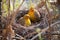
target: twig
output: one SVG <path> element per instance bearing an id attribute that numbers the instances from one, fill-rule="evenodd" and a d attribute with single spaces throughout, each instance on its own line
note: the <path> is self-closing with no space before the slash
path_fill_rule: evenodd
<path id="1" fill-rule="evenodd" d="M 12 15 L 12 19 L 10 23 L 11 24 L 14 22 L 16 14 L 20 11 L 20 7 L 21 7 L 24 1 L 25 0 L 23 0 L 21 4 L 19 6 L 15 12 L 13 11 Z"/>
<path id="2" fill-rule="evenodd" d="M 38 32 L 32 32 L 34 33 L 30 33 L 23 38 L 25 38 L 29 36 L 30 35 L 36 34 Z"/>
<path id="3" fill-rule="evenodd" d="M 14 10 L 12 14 L 12 19 L 10 20 L 9 16 L 10 18 L 10 9 L 9 7 L 8 10 L 8 15 L 7 19 L 8 21 L 6 25 L 6 30 L 5 28 L 6 32 L 5 34 L 6 34 L 5 36 L 3 33 L 3 35 L 5 38 L 9 35 L 7 34 L 11 34 L 12 37 L 11 31 L 14 35 L 13 30 L 11 24 L 14 22 L 16 14 L 19 12 L 19 8 L 20 8 L 24 1 L 22 1 L 22 2 L 14 13 Z M 8 2 L 9 4 L 8 4 L 10 8 L 10 1 L 11 0 L 8 0 Z M 3 31 L 4 31 L 4 30 L 3 29 Z"/>
<path id="4" fill-rule="evenodd" d="M 51 40 L 51 36 L 52 36 L 50 33 L 52 29 L 50 25 L 52 21 L 51 16 L 51 15 L 48 8 L 46 3 L 47 3 L 48 0 L 45 0 L 45 6 L 48 14 L 48 18 L 51 20 L 47 20 L 49 28 L 48 33 L 49 31 L 48 40 Z M 46 16 L 46 18 L 47 18 L 47 17 Z"/>
<path id="5" fill-rule="evenodd" d="M 27 39 L 23 37 L 18 34 L 15 34 L 20 37 L 18 38 L 16 37 L 12 39 L 22 39 L 26 40 Z"/>
<path id="6" fill-rule="evenodd" d="M 15 8 L 15 6 L 14 8 L 15 0 L 13 0 L 13 12 Z"/>
<path id="7" fill-rule="evenodd" d="M 46 28 L 42 29 L 42 31 L 38 34 L 34 36 L 31 40 L 33 40 L 39 36 L 39 34 L 41 34 L 45 32 L 49 29 L 49 26 Z M 54 25 L 58 23 L 60 23 L 60 21 L 58 21 L 50 25 L 52 28 L 53 26 Z"/>

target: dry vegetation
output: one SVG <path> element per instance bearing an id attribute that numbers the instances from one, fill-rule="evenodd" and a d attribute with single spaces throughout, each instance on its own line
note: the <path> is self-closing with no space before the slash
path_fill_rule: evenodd
<path id="1" fill-rule="evenodd" d="M 34 9 L 38 10 L 41 16 L 39 21 L 35 22 L 32 22 L 31 26 L 27 27 L 23 26 L 19 23 L 17 22 L 19 22 L 18 19 L 19 19 L 24 16 L 24 15 L 28 13 L 29 10 L 20 10 L 20 8 L 24 2 L 25 0 L 22 1 L 22 2 L 16 10 L 14 10 L 14 3 L 13 6 L 13 10 L 14 11 L 10 12 L 10 0 L 8 0 L 8 16 L 5 17 L 1 15 L 1 24 L 0 28 L 1 26 L 0 31 L 0 40 L 60 40 L 60 13 L 59 15 L 60 11 L 59 13 L 60 10 L 58 6 L 60 6 L 60 5 L 57 4 L 59 3 L 55 3 L 51 4 L 53 3 L 50 4 L 47 0 L 43 1 L 37 5 L 38 6 Z M 48 6 L 47 4 L 48 3 L 50 7 L 51 5 L 51 10 Z M 43 6 L 44 8 L 45 9 L 42 8 Z M 3 4 L 2 3 L 2 5 L 3 5 Z M 2 9 L 3 11 L 3 8 Z M 51 11 L 52 10 L 54 11 Z M 57 10 L 57 11 L 56 12 L 56 10 Z M 2 13 L 3 13 L 3 12 L 2 11 Z"/>

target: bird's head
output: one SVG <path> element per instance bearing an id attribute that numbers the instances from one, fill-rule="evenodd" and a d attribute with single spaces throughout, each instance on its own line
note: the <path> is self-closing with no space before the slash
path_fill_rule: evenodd
<path id="1" fill-rule="evenodd" d="M 34 8 L 32 6 L 29 11 L 32 12 L 34 12 Z"/>
<path id="2" fill-rule="evenodd" d="M 26 19 L 30 18 L 30 17 L 27 13 L 25 16 L 24 14 L 24 19 Z"/>

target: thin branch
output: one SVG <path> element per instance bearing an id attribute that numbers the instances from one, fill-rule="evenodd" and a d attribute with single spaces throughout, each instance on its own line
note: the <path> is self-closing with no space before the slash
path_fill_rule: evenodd
<path id="1" fill-rule="evenodd" d="M 42 29 L 42 31 L 38 34 L 34 36 L 31 40 L 33 40 L 39 36 L 39 34 L 41 34 L 45 32 L 49 29 L 49 26 L 46 28 Z M 55 24 L 60 23 L 60 21 L 58 21 L 50 25 L 52 28 L 54 24 L 55 25 L 57 25 Z"/>
<path id="2" fill-rule="evenodd" d="M 20 11 L 20 7 L 21 7 L 24 1 L 24 0 L 22 2 L 16 10 L 15 12 L 13 11 L 12 15 L 12 19 L 10 23 L 11 25 L 15 19 L 16 14 Z"/>

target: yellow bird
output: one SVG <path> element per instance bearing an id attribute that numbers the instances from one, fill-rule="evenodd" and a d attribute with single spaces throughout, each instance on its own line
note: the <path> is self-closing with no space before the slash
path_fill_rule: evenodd
<path id="1" fill-rule="evenodd" d="M 21 18 L 19 19 L 19 23 L 24 26 L 30 26 L 31 24 L 31 22 L 28 14 L 25 15 Z"/>
<path id="2" fill-rule="evenodd" d="M 34 21 L 38 21 L 36 20 L 40 19 L 40 15 L 38 11 L 32 7 L 31 7 L 28 13 L 28 15 L 29 15 L 31 20 Z"/>

